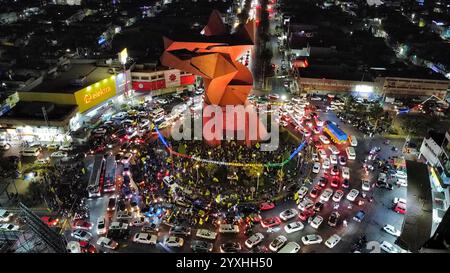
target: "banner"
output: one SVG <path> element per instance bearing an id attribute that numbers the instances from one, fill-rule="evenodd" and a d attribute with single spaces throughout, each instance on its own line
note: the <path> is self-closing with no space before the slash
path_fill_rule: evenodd
<path id="1" fill-rule="evenodd" d="M 180 81 L 180 71 L 176 69 L 172 69 L 174 70 L 170 70 L 164 71 L 164 76 L 166 89 L 168 87 L 175 87 L 180 86 L 181 82 Z"/>

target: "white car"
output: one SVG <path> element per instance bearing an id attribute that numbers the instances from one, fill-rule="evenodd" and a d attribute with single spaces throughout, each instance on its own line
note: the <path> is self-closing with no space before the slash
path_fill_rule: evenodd
<path id="1" fill-rule="evenodd" d="M 291 208 L 281 212 L 279 216 L 284 221 L 286 221 L 295 217 L 298 215 L 298 211 L 295 209 Z"/>
<path id="2" fill-rule="evenodd" d="M 331 154 L 333 155 L 330 155 L 330 158 L 331 164 L 335 164 L 334 165 L 338 164 L 338 159 L 336 155 L 335 154 Z"/>
<path id="3" fill-rule="evenodd" d="M 219 233 L 239 233 L 239 226 L 235 225 L 227 224 L 221 224 L 219 227 Z"/>
<path id="4" fill-rule="evenodd" d="M 287 234 L 288 233 L 292 233 L 294 232 L 303 230 L 304 226 L 302 222 L 298 221 L 294 221 L 286 225 L 284 228 Z"/>
<path id="5" fill-rule="evenodd" d="M 315 162 L 313 166 L 312 172 L 316 174 L 318 174 L 320 171 L 321 164 L 319 162 Z"/>
<path id="6" fill-rule="evenodd" d="M 386 241 L 382 241 L 380 245 L 381 250 L 382 250 L 388 253 L 399 253 L 399 250 L 394 246 L 390 243 Z"/>
<path id="7" fill-rule="evenodd" d="M 339 149 L 337 149 L 337 147 L 333 145 L 331 145 L 327 148 L 330 150 L 332 154 L 337 155 L 340 153 Z"/>
<path id="8" fill-rule="evenodd" d="M 396 185 L 399 185 L 403 187 L 407 187 L 408 183 L 407 185 L 407 179 L 403 178 L 399 178 L 399 177 L 394 180 Z"/>
<path id="9" fill-rule="evenodd" d="M 319 244 L 323 241 L 321 236 L 316 234 L 312 234 L 304 236 L 301 239 L 303 243 L 303 244 L 308 245 Z"/>
<path id="10" fill-rule="evenodd" d="M 116 249 L 118 247 L 118 243 L 106 237 L 99 237 L 96 243 L 97 243 L 97 245 L 110 249 Z"/>
<path id="11" fill-rule="evenodd" d="M 330 162 L 328 158 L 325 158 L 322 163 L 322 168 L 325 169 L 329 169 L 330 167 Z"/>
<path id="12" fill-rule="evenodd" d="M 353 189 L 347 194 L 346 199 L 353 202 L 359 194 L 359 191 L 355 189 Z"/>
<path id="13" fill-rule="evenodd" d="M 345 193 L 341 190 L 336 190 L 336 191 L 333 196 L 332 199 L 335 202 L 340 202 L 340 201 L 342 198 L 344 194 Z"/>
<path id="14" fill-rule="evenodd" d="M 324 135 L 320 135 L 319 138 L 319 139 L 322 143 L 326 145 L 330 144 L 330 143 L 329 139 L 325 136 Z"/>
<path id="15" fill-rule="evenodd" d="M 88 241 L 93 237 L 91 233 L 87 231 L 79 229 L 74 231 L 71 234 L 71 236 L 79 240 L 84 241 Z"/>
<path id="16" fill-rule="evenodd" d="M 320 197 L 320 201 L 324 202 L 328 202 L 331 197 L 333 194 L 333 190 L 329 188 L 325 189 L 321 194 Z"/>
<path id="17" fill-rule="evenodd" d="M 133 238 L 133 242 L 145 244 L 149 244 L 156 245 L 157 243 L 157 237 L 155 234 L 145 233 L 136 233 L 134 237 Z"/>
<path id="18" fill-rule="evenodd" d="M 164 105 L 168 103 L 168 101 L 166 99 L 162 98 L 158 99 L 157 98 L 156 102 L 162 105 Z"/>
<path id="19" fill-rule="evenodd" d="M 298 190 L 298 193 L 299 199 L 303 199 L 307 194 L 309 190 L 307 187 L 303 186 Z"/>
<path id="20" fill-rule="evenodd" d="M 312 220 L 310 224 L 312 228 L 318 229 L 320 225 L 321 225 L 323 221 L 323 217 L 319 215 L 315 216 L 313 220 Z"/>
<path id="21" fill-rule="evenodd" d="M 365 191 L 370 191 L 371 187 L 371 185 L 369 181 L 367 180 L 362 180 L 362 190 Z"/>
<path id="22" fill-rule="evenodd" d="M 198 237 L 206 239 L 215 240 L 217 235 L 217 233 L 206 229 L 198 229 L 196 235 Z"/>
<path id="23" fill-rule="evenodd" d="M 106 234 L 107 230 L 106 229 L 106 224 L 105 219 L 104 217 L 100 217 L 99 219 L 98 217 L 97 224 L 97 234 L 100 235 Z"/>
<path id="24" fill-rule="evenodd" d="M 327 155 L 325 150 L 321 149 L 319 149 L 319 154 L 322 159 L 328 158 L 327 157 Z"/>
<path id="25" fill-rule="evenodd" d="M 350 179 L 350 169 L 347 167 L 342 167 L 342 178 L 345 179 Z"/>
<path id="26" fill-rule="evenodd" d="M 287 238 L 285 236 L 281 235 L 279 236 L 278 236 L 270 243 L 269 248 L 271 251 L 276 252 L 282 248 L 286 243 L 287 242 Z"/>
<path id="27" fill-rule="evenodd" d="M 325 243 L 326 246 L 330 248 L 332 248 L 340 242 L 341 238 L 339 235 L 335 234 L 330 237 L 329 237 Z"/>
<path id="28" fill-rule="evenodd" d="M 320 101 L 323 99 L 321 97 L 313 96 L 309 99 L 313 101 Z"/>
<path id="29" fill-rule="evenodd" d="M 263 234 L 261 233 L 256 233 L 251 236 L 245 241 L 245 245 L 249 248 L 252 248 L 261 242 L 264 238 Z"/>
<path id="30" fill-rule="evenodd" d="M 19 230 L 19 226 L 17 225 L 6 223 L 8 224 L 4 224 L 0 225 L 0 230 L 9 231 L 15 231 Z"/>
<path id="31" fill-rule="evenodd" d="M 407 175 L 406 172 L 398 170 L 397 170 L 395 175 L 398 179 L 399 178 L 407 179 Z"/>
<path id="32" fill-rule="evenodd" d="M 52 158 L 60 158 L 67 157 L 68 155 L 68 153 L 63 151 L 55 151 L 57 152 L 53 152 L 50 156 Z"/>
<path id="33" fill-rule="evenodd" d="M 383 230 L 388 233 L 396 237 L 400 236 L 401 232 L 398 230 L 393 226 L 391 225 L 387 224 L 383 226 Z"/>
<path id="34" fill-rule="evenodd" d="M 300 249 L 300 245 L 298 243 L 294 242 L 288 242 L 287 244 L 278 251 L 278 253 L 298 253 L 298 252 Z"/>
<path id="35" fill-rule="evenodd" d="M 306 210 L 310 208 L 314 205 L 314 203 L 311 199 L 307 198 L 305 198 L 299 203 L 298 208 L 298 209 L 302 211 Z"/>
<path id="36" fill-rule="evenodd" d="M 168 246 L 169 247 L 182 247 L 184 244 L 184 239 L 180 237 L 172 236 L 170 236 L 164 240 L 164 245 Z"/>

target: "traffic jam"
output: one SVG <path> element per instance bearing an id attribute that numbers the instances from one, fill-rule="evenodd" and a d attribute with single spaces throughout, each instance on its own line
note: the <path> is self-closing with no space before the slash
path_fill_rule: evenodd
<path id="1" fill-rule="evenodd" d="M 269 252 L 290 253 L 314 251 L 314 245 L 324 245 L 328 249 L 334 249 L 347 234 L 349 224 L 364 222 L 367 212 L 366 208 L 373 200 L 375 190 L 396 190 L 397 186 L 406 186 L 405 172 L 377 159 L 377 146 L 367 156 L 356 154 L 355 149 L 359 143 L 356 137 L 345 133 L 333 122 L 321 119 L 320 112 L 307 97 L 294 97 L 288 100 L 273 94 L 262 97 L 250 96 L 249 100 L 257 106 L 272 104 L 281 105 L 279 124 L 299 138 L 307 140 L 310 147 L 302 153 L 308 172 L 307 178 L 299 183 L 298 188 L 292 196 L 284 200 L 234 205 L 232 211 L 220 211 L 211 204 L 187 204 L 173 198 L 175 179 L 167 170 L 152 166 L 152 158 L 163 156 L 163 149 L 147 149 L 150 143 L 157 141 L 158 137 L 150 124 L 155 124 L 161 129 L 170 127 L 172 121 L 182 118 L 181 111 L 166 115 L 166 108 L 175 102 L 183 109 L 197 110 L 192 104 L 194 100 L 177 95 L 144 102 L 127 111 L 115 113 L 92 131 L 89 150 L 85 154 L 85 165 L 90 171 L 87 188 L 88 198 L 82 200 L 80 205 L 86 207 L 86 212 L 74 214 L 70 222 L 70 228 L 65 231 L 69 242 L 67 247 L 70 252 L 97 252 L 124 251 L 153 252 Z M 398 197 L 393 201 L 392 212 L 404 215 L 406 208 L 405 198 Z M 185 220 L 194 213 L 203 214 L 211 224 L 201 226 Z M 145 174 L 134 171 L 136 164 L 156 174 L 156 179 L 144 179 Z M 387 222 L 380 230 L 393 236 L 400 236 L 399 230 Z M 401 252 L 388 242 L 383 240 L 380 248 L 387 252 Z M 41 219 L 49 226 L 62 225 L 59 219 L 48 217 Z M 365 238 L 361 239 L 350 248 L 354 252 L 361 252 Z M 354 164 L 358 159 L 364 162 L 364 169 L 355 171 Z M 376 179 L 372 178 L 375 163 L 380 172 Z M 197 100 L 201 95 L 201 89 L 197 94 Z"/>

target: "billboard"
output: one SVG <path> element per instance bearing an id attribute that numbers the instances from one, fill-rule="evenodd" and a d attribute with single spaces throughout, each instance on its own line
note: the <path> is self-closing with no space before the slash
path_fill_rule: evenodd
<path id="1" fill-rule="evenodd" d="M 79 108 L 79 112 L 84 112 L 102 103 L 116 95 L 116 85 L 115 76 L 111 76 L 84 88 L 80 90 L 75 93 L 75 99 L 77 104 Z"/>

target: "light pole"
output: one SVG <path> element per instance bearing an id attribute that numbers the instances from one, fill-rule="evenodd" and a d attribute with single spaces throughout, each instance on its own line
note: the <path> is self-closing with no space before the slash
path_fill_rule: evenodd
<path id="1" fill-rule="evenodd" d="M 259 180 L 260 174 L 258 171 L 257 175 L 257 179 L 256 192 L 256 197 L 258 193 L 259 184 Z"/>
<path id="2" fill-rule="evenodd" d="M 197 164 L 195 165 L 197 176 L 197 182 L 198 184 L 199 176 L 199 171 L 198 173 L 199 165 Z"/>

